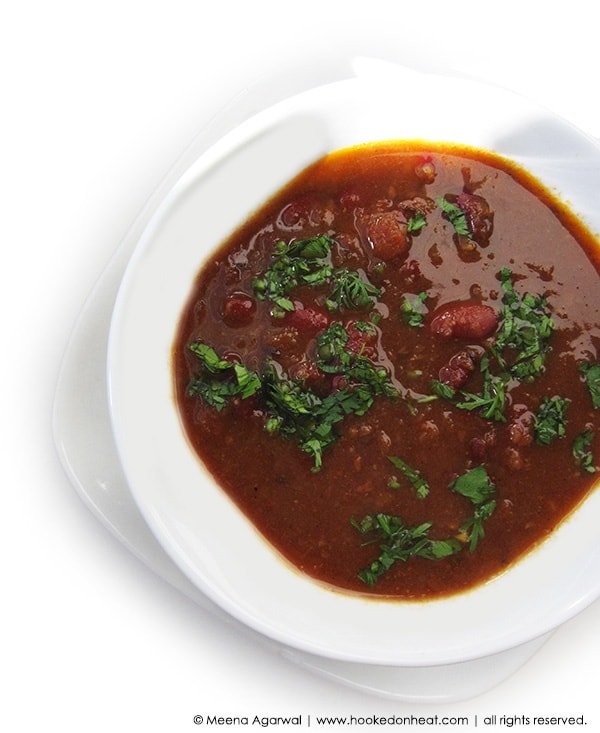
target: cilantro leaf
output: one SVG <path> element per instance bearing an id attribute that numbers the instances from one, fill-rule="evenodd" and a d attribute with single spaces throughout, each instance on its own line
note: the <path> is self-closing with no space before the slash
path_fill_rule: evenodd
<path id="1" fill-rule="evenodd" d="M 401 313 L 403 321 L 408 325 L 412 327 L 422 327 L 428 310 L 424 304 L 429 296 L 427 292 L 421 292 L 415 295 L 411 294 L 405 295 L 401 308 Z"/>
<path id="2" fill-rule="evenodd" d="M 586 429 L 575 437 L 572 447 L 572 453 L 576 464 L 586 472 L 591 474 L 596 472 L 596 468 L 593 461 L 593 456 L 590 447 L 595 435 L 594 431 L 590 429 Z"/>
<path id="3" fill-rule="evenodd" d="M 470 499 L 473 504 L 479 506 L 489 501 L 495 494 L 495 489 L 489 478 L 486 468 L 481 464 L 461 475 L 450 484 L 450 489 Z"/>
<path id="4" fill-rule="evenodd" d="M 456 391 L 452 387 L 445 383 L 434 379 L 431 383 L 430 387 L 433 394 L 433 398 L 437 397 L 448 400 L 452 400 L 456 396 Z"/>
<path id="5" fill-rule="evenodd" d="M 589 362 L 584 362 L 580 364 L 579 369 L 583 374 L 592 402 L 594 408 L 597 409 L 600 407 L 600 364 Z"/>
<path id="6" fill-rule="evenodd" d="M 496 507 L 496 500 L 491 500 L 475 508 L 473 516 L 466 520 L 460 527 L 460 532 L 465 532 L 469 545 L 469 549 L 472 554 L 474 552 L 478 543 L 485 535 L 483 523 L 493 514 Z"/>
<path id="7" fill-rule="evenodd" d="M 427 221 L 425 216 L 422 211 L 417 211 L 407 220 L 407 229 L 408 233 L 417 233 L 427 225 Z"/>
<path id="8" fill-rule="evenodd" d="M 343 268 L 332 270 L 331 277 L 333 286 L 326 300 L 326 305 L 330 311 L 339 310 L 343 307 L 349 309 L 367 309 L 373 305 L 373 301 L 380 297 L 382 291 L 373 285 L 360 272 Z"/>
<path id="9" fill-rule="evenodd" d="M 230 370 L 233 366 L 233 362 L 221 359 L 213 348 L 202 342 L 195 341 L 189 344 L 188 349 L 201 360 L 203 367 L 212 374 L 218 374 Z"/>
<path id="10" fill-rule="evenodd" d="M 394 456 L 388 456 L 388 460 L 397 468 L 398 468 L 409 481 L 416 490 L 417 496 L 420 498 L 425 498 L 429 493 L 429 484 L 423 477 L 420 472 L 415 469 L 411 468 L 408 464 L 398 457 Z"/>
<path id="11" fill-rule="evenodd" d="M 544 398 L 534 418 L 534 434 L 536 442 L 541 445 L 549 445 L 555 440 L 565 436 L 566 428 L 566 414 L 569 404 L 568 400 L 557 396 Z"/>
<path id="12" fill-rule="evenodd" d="M 484 536 L 484 530 L 483 523 L 494 513 L 496 506 L 496 491 L 494 486 L 491 482 L 484 466 L 480 465 L 466 472 L 450 484 L 450 489 L 468 498 L 475 507 L 474 514 L 461 525 L 460 532 L 465 534 L 469 545 L 470 552 L 474 552 L 478 543 Z"/>
<path id="13" fill-rule="evenodd" d="M 209 405 L 220 411 L 227 405 L 231 398 L 239 396 L 243 399 L 253 396 L 261 389 L 261 381 L 257 374 L 238 363 L 225 360 L 220 358 L 213 348 L 201 342 L 194 342 L 188 345 L 188 349 L 201 361 L 200 373 L 190 381 L 187 391 L 189 396 L 196 396 L 201 398 Z"/>
<path id="14" fill-rule="evenodd" d="M 445 197 L 440 197 L 436 199 L 437 205 L 441 208 L 445 216 L 452 225 L 457 235 L 462 236 L 471 237 L 465 213 L 459 206 L 450 202 Z"/>
<path id="15" fill-rule="evenodd" d="M 481 360 L 480 367 L 484 377 L 483 392 L 479 395 L 463 391 L 460 393 L 465 400 L 455 402 L 457 408 L 470 411 L 478 410 L 481 416 L 487 419 L 501 422 L 505 422 L 504 410 L 506 402 L 506 381 L 505 377 L 493 375 L 489 369 L 489 360 L 486 354 Z"/>

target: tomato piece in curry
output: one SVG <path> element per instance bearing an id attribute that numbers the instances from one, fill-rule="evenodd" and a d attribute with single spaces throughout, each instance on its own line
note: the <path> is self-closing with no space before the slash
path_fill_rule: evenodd
<path id="1" fill-rule="evenodd" d="M 600 285 L 597 241 L 557 198 L 519 166 L 492 153 L 456 145 L 392 142 L 359 146 L 329 154 L 299 174 L 226 239 L 197 277 L 175 337 L 173 369 L 177 402 L 190 443 L 217 482 L 279 553 L 304 573 L 329 586 L 347 591 L 404 599 L 430 599 L 469 589 L 499 574 L 547 537 L 595 486 L 599 446 L 600 367 L 597 363 L 600 334 Z"/>

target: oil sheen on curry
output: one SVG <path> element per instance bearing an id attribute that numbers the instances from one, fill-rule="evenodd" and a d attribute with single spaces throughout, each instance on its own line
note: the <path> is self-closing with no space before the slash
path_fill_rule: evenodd
<path id="1" fill-rule="evenodd" d="M 332 153 L 304 170 L 231 235 L 199 273 L 179 326 L 173 351 L 177 402 L 189 441 L 217 482 L 275 549 L 302 572 L 336 589 L 408 600 L 430 599 L 466 590 L 496 576 L 549 535 L 594 486 L 600 459 L 600 287 L 597 242 L 558 201 L 523 169 L 491 153 L 460 146 L 401 142 L 365 145 Z"/>

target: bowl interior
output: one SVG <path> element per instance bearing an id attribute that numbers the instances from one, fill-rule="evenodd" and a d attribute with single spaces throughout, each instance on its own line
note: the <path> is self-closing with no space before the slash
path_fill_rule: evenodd
<path id="1" fill-rule="evenodd" d="M 368 68 L 350 79 L 318 87 L 267 109 L 237 127 L 193 162 L 155 209 L 126 271 L 113 314 L 108 355 L 109 404 L 121 460 L 134 498 L 153 532 L 176 563 L 198 587 L 237 619 L 278 641 L 317 654 L 347 660 L 396 665 L 434 665 L 475 658 L 510 648 L 549 631 L 596 598 L 600 589 L 600 539 L 595 528 L 600 511 L 600 494 L 594 492 L 553 536 L 507 572 L 471 592 L 422 604 L 371 600 L 328 589 L 295 571 L 266 543 L 210 477 L 188 445 L 179 420 L 172 389 L 171 352 L 177 324 L 196 274 L 222 240 L 297 172 L 327 152 L 358 143 L 390 139 L 413 139 L 462 143 L 495 151 L 520 163 L 568 202 L 594 232 L 600 232 L 600 217 L 595 200 L 600 189 L 600 150 L 595 142 L 550 113 L 509 92 L 475 82 L 412 72 L 398 67 Z M 468 114 L 456 100 L 470 99 Z"/>

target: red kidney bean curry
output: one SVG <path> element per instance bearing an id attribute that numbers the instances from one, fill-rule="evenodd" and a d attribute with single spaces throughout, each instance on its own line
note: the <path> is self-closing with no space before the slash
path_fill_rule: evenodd
<path id="1" fill-rule="evenodd" d="M 597 241 L 553 195 L 519 166 L 491 153 L 461 146 L 399 142 L 363 145 L 329 154 L 299 174 L 231 235 L 199 272 L 176 335 L 173 360 L 177 402 L 189 440 L 211 474 L 265 538 L 298 569 L 333 588 L 400 599 L 428 599 L 466 590 L 497 575 L 544 539 L 583 499 L 596 482 L 600 404 L 600 286 Z"/>

